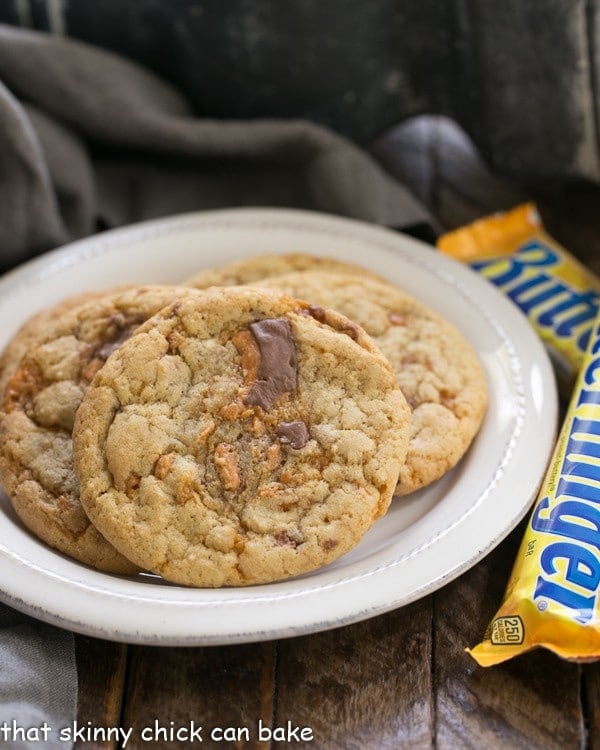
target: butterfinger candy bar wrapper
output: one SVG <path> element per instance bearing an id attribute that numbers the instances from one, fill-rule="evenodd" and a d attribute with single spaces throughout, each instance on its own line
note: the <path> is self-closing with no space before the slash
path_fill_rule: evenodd
<path id="1" fill-rule="evenodd" d="M 600 281 L 571 254 L 550 237 L 544 229 L 534 203 L 527 203 L 507 212 L 484 218 L 464 227 L 441 236 L 437 243 L 438 249 L 444 253 L 467 263 L 498 287 L 520 307 L 543 340 L 553 362 L 561 392 L 566 398 L 570 395 L 575 378 L 580 369 L 600 300 Z"/>
<path id="2" fill-rule="evenodd" d="M 576 382 L 555 450 L 531 516 L 508 584 L 503 603 L 484 634 L 483 641 L 469 651 L 481 666 L 490 666 L 537 647 L 544 647 L 569 660 L 588 661 L 600 658 L 600 486 L 600 315 L 592 327 L 589 346 Z"/>

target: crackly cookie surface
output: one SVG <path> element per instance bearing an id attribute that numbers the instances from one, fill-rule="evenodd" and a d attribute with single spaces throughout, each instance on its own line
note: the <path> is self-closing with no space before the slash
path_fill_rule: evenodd
<path id="1" fill-rule="evenodd" d="M 44 336 L 44 332 L 53 321 L 71 309 L 102 295 L 100 292 L 90 292 L 76 295 L 63 300 L 49 308 L 41 310 L 25 321 L 12 337 L 0 354 L 0 395 L 4 392 L 8 380 L 12 375 L 24 355 L 37 339 Z"/>
<path id="2" fill-rule="evenodd" d="M 84 508 L 110 541 L 132 560 L 171 581 L 196 586 L 230 586 L 269 582 L 315 569 L 349 550 L 389 505 L 406 450 L 410 411 L 387 362 L 362 330 L 338 314 L 324 311 L 315 320 L 308 306 L 281 295 L 240 287 L 209 289 L 198 297 L 184 298 L 150 320 L 107 361 L 90 386 L 78 411 L 74 434 L 74 454 Z"/>
<path id="3" fill-rule="evenodd" d="M 186 290 L 173 287 L 144 287 L 120 290 L 100 295 L 92 294 L 70 300 L 36 316 L 20 330 L 5 351 L 0 399 L 0 482 L 20 518 L 31 531 L 51 546 L 76 559 L 99 569 L 112 572 L 130 573 L 140 569 L 114 549 L 90 523 L 79 501 L 78 484 L 73 470 L 71 433 L 77 408 L 90 381 L 112 351 L 133 332 L 138 325 Z"/>
<path id="4" fill-rule="evenodd" d="M 363 327 L 373 338 L 396 372 L 399 384 L 413 411 L 409 446 L 406 462 L 401 470 L 396 494 L 403 495 L 430 484 L 455 465 L 468 449 L 481 424 L 487 404 L 487 384 L 483 370 L 473 349 L 461 333 L 453 325 L 427 306 L 389 283 L 338 273 L 307 271 L 259 281 L 259 285 L 305 299 L 317 305 L 337 310 Z"/>
<path id="5" fill-rule="evenodd" d="M 302 253 L 284 253 L 259 255 L 222 265 L 218 267 L 205 269 L 184 281 L 185 285 L 197 288 L 206 288 L 212 286 L 225 286 L 249 284 L 265 277 L 271 277 L 298 271 L 311 270 L 326 270 L 347 273 L 356 273 L 374 278 L 379 278 L 376 274 L 358 265 L 346 261 Z"/>

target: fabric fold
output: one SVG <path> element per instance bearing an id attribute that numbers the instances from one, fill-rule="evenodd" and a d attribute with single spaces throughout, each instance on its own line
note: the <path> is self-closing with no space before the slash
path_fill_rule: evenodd
<path id="1" fill-rule="evenodd" d="M 0 80 L 5 85 L 0 151 L 14 154 L 14 142 L 22 142 L 26 160 L 5 158 L 0 185 L 0 246 L 4 267 L 65 242 L 104 228 L 179 212 L 240 205 L 292 207 L 323 211 L 394 226 L 431 222 L 429 213 L 407 188 L 387 174 L 374 158 L 346 139 L 318 125 L 298 120 L 220 121 L 195 115 L 188 103 L 174 88 L 131 62 L 76 41 L 0 26 Z M 147 187 L 148 173 L 158 182 L 165 174 L 163 196 Z M 121 196 L 120 210 L 115 210 L 113 195 Z"/>

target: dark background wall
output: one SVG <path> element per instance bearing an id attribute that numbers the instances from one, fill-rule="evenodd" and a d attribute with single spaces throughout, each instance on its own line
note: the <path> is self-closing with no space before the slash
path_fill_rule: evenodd
<path id="1" fill-rule="evenodd" d="M 71 36 L 115 51 L 142 63 L 182 89 L 193 103 L 199 115 L 218 118 L 303 117 L 325 124 L 365 145 L 398 122 L 419 113 L 444 113 L 457 120 L 474 140 L 488 162 L 498 173 L 517 178 L 583 177 L 600 182 L 600 160 L 598 155 L 596 86 L 600 67 L 600 16 L 598 3 L 580 0 L 376 0 L 100 0 L 4 0 L 0 5 L 0 21 Z"/>

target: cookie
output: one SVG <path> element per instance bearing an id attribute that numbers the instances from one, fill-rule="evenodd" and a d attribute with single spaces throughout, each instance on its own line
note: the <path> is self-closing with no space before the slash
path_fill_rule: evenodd
<path id="1" fill-rule="evenodd" d="M 388 508 L 407 447 L 410 411 L 388 363 L 361 328 L 336 313 L 320 310 L 316 320 L 309 306 L 281 295 L 243 287 L 213 288 L 180 300 L 151 319 L 105 363 L 89 387 L 78 410 L 74 432 L 74 460 L 81 487 L 81 500 L 91 519 L 116 548 L 139 565 L 177 583 L 202 587 L 239 586 L 275 581 L 316 569 L 347 552 Z"/>
<path id="2" fill-rule="evenodd" d="M 45 330 L 51 321 L 73 308 L 90 300 L 102 295 L 102 293 L 89 292 L 80 294 L 70 297 L 47 309 L 40 311 L 27 320 L 12 337 L 0 355 L 0 394 L 3 393 L 7 382 L 17 367 L 22 357 L 37 338 L 44 335 Z"/>
<path id="3" fill-rule="evenodd" d="M 374 273 L 356 264 L 332 258 L 321 257 L 300 253 L 289 253 L 285 254 L 268 254 L 247 258 L 217 267 L 203 270 L 183 282 L 184 285 L 196 288 L 206 288 L 212 286 L 226 286 L 250 284 L 265 277 L 272 277 L 297 271 L 312 270 L 327 270 L 345 273 L 355 273 L 375 278 L 381 278 Z"/>
<path id="4" fill-rule="evenodd" d="M 481 424 L 487 406 L 487 385 L 484 373 L 474 350 L 457 328 L 437 313 L 391 284 L 354 276 L 323 272 L 307 271 L 257 282 L 262 286 L 308 300 L 315 305 L 335 309 L 363 327 L 373 338 L 396 372 L 399 384 L 413 411 L 410 441 L 406 462 L 401 470 L 396 495 L 404 495 L 426 486 L 438 479 L 456 464 L 468 449 Z"/>
<path id="5" fill-rule="evenodd" d="M 80 561 L 101 570 L 120 573 L 131 573 L 140 569 L 114 549 L 90 523 L 79 501 L 77 480 L 73 471 L 71 433 L 76 410 L 88 384 L 109 355 L 138 325 L 186 290 L 169 287 L 144 287 L 118 290 L 100 295 L 92 294 L 70 300 L 36 316 L 20 330 L 4 352 L 3 388 L 0 394 L 0 482 L 21 521 L 37 536 L 51 546 Z"/>

